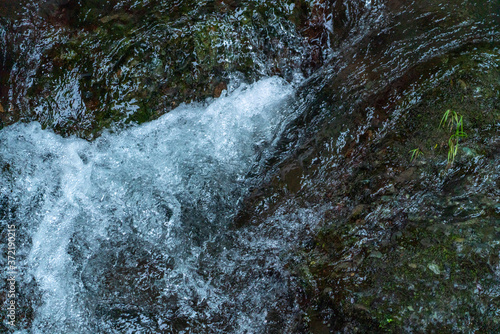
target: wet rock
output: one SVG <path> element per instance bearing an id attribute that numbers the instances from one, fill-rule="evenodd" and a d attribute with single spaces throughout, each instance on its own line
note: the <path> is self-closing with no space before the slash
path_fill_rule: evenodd
<path id="1" fill-rule="evenodd" d="M 42 31 L 47 37 L 39 50 L 41 63 L 22 54 L 26 63 L 16 75 L 13 101 L 3 101 L 3 106 L 13 104 L 8 113 L 19 112 L 17 119 L 37 120 L 63 134 L 91 138 L 108 126 L 149 121 L 183 102 L 200 101 L 219 94 L 237 71 L 242 82 L 277 73 L 290 79 L 298 67 L 309 79 L 302 87 L 298 105 L 304 113 L 288 130 L 281 148 L 259 188 L 252 191 L 235 226 L 266 226 L 266 219 L 287 219 L 300 226 L 311 223 L 314 242 L 295 242 L 295 255 L 283 254 L 295 290 L 290 292 L 304 317 L 296 320 L 297 332 L 412 332 L 499 332 L 498 221 L 500 217 L 498 185 L 500 161 L 498 139 L 500 63 L 499 47 L 498 2 L 490 1 L 480 4 L 453 0 L 445 2 L 324 2 L 294 1 L 293 9 L 275 4 L 217 2 L 214 8 L 189 2 L 168 3 L 168 10 L 151 12 L 126 6 L 117 10 L 110 1 L 103 8 L 86 1 L 80 2 L 88 15 L 72 22 L 65 2 L 60 2 L 46 18 L 26 31 Z M 107 302 L 123 280 L 132 283 L 138 272 L 135 266 L 150 254 L 133 254 L 133 249 L 122 252 L 131 262 L 121 264 L 114 273 L 109 267 L 111 259 L 123 261 L 110 251 L 93 260 L 103 262 L 103 272 L 85 272 L 108 295 L 102 296 L 100 314 L 112 320 L 134 315 L 133 308 L 122 313 Z M 450 132 L 438 125 L 447 109 L 460 111 L 468 137 L 459 142 L 461 149 L 453 164 L 448 161 Z M 134 302 L 145 308 L 160 295 L 154 288 L 147 293 L 131 292 Z M 64 113 L 58 95 L 75 97 L 69 116 Z M 408 152 L 418 147 L 423 152 L 422 160 L 411 162 Z M 237 17 L 220 16 L 233 8 L 243 10 Z M 179 318 L 176 329 L 188 328 L 188 320 Z M 35 79 L 32 87 L 23 86 L 27 77 Z M 334 57 L 329 57 L 327 45 L 335 50 Z M 307 44 L 293 44 L 304 36 Z M 302 162 L 296 161 L 305 151 L 307 156 Z M 34 67 L 38 73 L 21 72 Z M 280 239 L 292 238 L 284 232 Z M 223 41 L 238 41 L 229 46 Z"/>
<path id="2" fill-rule="evenodd" d="M 231 80 L 250 82 L 266 76 L 278 75 L 295 82 L 302 76 L 309 77 L 320 68 L 361 17 L 368 11 L 364 2 L 356 3 L 354 12 L 349 4 L 341 2 L 333 4 L 322 1 L 272 1 L 261 3 L 252 0 L 238 1 L 220 1 L 198 5 L 197 1 L 187 0 L 173 3 L 153 2 L 143 3 L 130 0 L 101 3 L 90 0 L 79 1 L 49 0 L 38 6 L 32 5 L 24 11 L 22 17 L 30 21 L 30 25 L 22 25 L 19 20 L 7 28 L 18 44 L 24 43 L 28 47 L 15 50 L 13 62 L 21 65 L 13 75 L 11 98 L 5 98 L 3 104 L 14 103 L 16 112 L 2 119 L 6 125 L 19 120 L 35 120 L 63 135 L 75 134 L 90 139 L 99 135 L 104 128 L 117 128 L 154 119 L 184 102 L 201 101 L 211 97 L 218 97 Z M 63 106 L 57 97 L 72 94 L 77 100 L 75 106 Z M 176 89 L 178 94 L 160 94 L 164 90 Z M 29 58 L 35 53 L 41 56 Z M 72 87 L 68 82 L 76 80 Z M 7 91 L 1 95 L 9 96 Z"/>
<path id="3" fill-rule="evenodd" d="M 439 275 L 441 272 L 439 268 L 439 266 L 434 263 L 430 263 L 432 264 L 428 264 L 428 266 L 427 266 L 429 270 L 431 270 L 434 274 Z"/>
<path id="4" fill-rule="evenodd" d="M 33 23 L 29 26 L 21 26 L 19 22 L 9 27 L 9 32 L 20 44 L 24 40 L 28 48 L 20 48 L 13 53 L 13 63 L 30 63 L 20 67 L 33 70 L 21 70 L 13 74 L 12 86 L 1 94 L 9 97 L 8 90 L 15 91 L 14 98 L 4 98 L 3 104 L 13 103 L 18 112 L 2 119 L 6 125 L 18 120 L 37 120 L 45 127 L 49 127 L 64 135 L 75 134 L 89 139 L 97 137 L 103 129 L 112 126 L 117 128 L 154 119 L 184 102 L 203 101 L 207 98 L 219 96 L 233 78 L 240 76 L 235 82 L 251 82 L 265 76 L 280 75 L 291 81 L 296 79 L 302 65 L 302 72 L 310 75 L 320 64 L 301 65 L 303 56 L 313 54 L 312 49 L 320 50 L 327 40 L 303 40 L 301 33 L 309 34 L 302 28 L 321 13 L 309 9 L 304 17 L 293 24 L 288 18 L 293 16 L 291 3 L 243 1 L 219 2 L 214 6 L 208 3 L 198 6 L 196 1 L 186 0 L 176 3 L 151 2 L 147 6 L 133 1 L 99 3 L 89 0 L 81 1 L 51 0 L 25 11 L 23 15 Z M 75 96 L 76 104 L 63 107 L 57 96 Z M 36 50 L 40 55 L 38 60 L 29 56 Z M 165 91 L 175 90 L 176 94 L 161 94 Z M 304 8 L 317 5 L 303 2 Z M 10 76 L 11 66 L 4 75 Z M 230 8 L 231 14 L 225 15 Z"/>
<path id="5" fill-rule="evenodd" d="M 312 171 L 304 170 L 302 187 L 297 194 L 306 203 L 329 206 L 328 210 L 316 212 L 321 222 L 316 238 L 316 246 L 301 253 L 303 263 L 315 262 L 320 258 L 328 270 L 311 270 L 308 276 L 297 275 L 318 288 L 307 290 L 302 307 L 307 315 L 319 317 L 327 324 L 334 315 L 339 321 L 331 324 L 330 332 L 369 332 L 376 328 L 381 332 L 432 331 L 440 332 L 498 331 L 500 327 L 496 314 L 500 308 L 495 296 L 500 284 L 499 277 L 492 275 L 487 262 L 495 263 L 499 248 L 486 238 L 497 233 L 489 230 L 499 222 L 495 209 L 484 209 L 490 198 L 499 196 L 495 181 L 498 177 L 498 136 L 497 116 L 500 104 L 483 92 L 499 90 L 499 67 L 491 64 L 490 59 L 500 60 L 497 45 L 483 39 L 484 43 L 464 43 L 461 47 L 446 49 L 446 63 L 439 57 L 417 62 L 406 67 L 394 61 L 395 73 L 388 64 L 394 60 L 384 58 L 387 63 L 381 64 L 378 56 L 397 46 L 385 47 L 379 34 L 366 38 L 367 47 L 358 52 L 349 49 L 349 56 L 356 52 L 356 59 L 342 59 L 342 54 L 326 66 L 332 76 L 315 80 L 323 84 L 319 94 L 326 102 L 307 111 L 307 117 L 316 127 L 312 134 L 297 145 L 304 152 L 310 147 L 321 147 L 309 159 L 321 161 Z M 467 149 L 460 150 L 454 163 L 447 164 L 449 133 L 438 126 L 446 109 L 459 110 L 465 121 L 464 126 L 471 135 L 459 142 L 461 146 L 482 153 L 471 157 Z M 286 208 L 287 193 L 271 182 L 274 207 Z M 415 164 L 407 152 L 416 148 L 422 149 L 423 155 Z M 395 28 L 384 37 L 389 40 L 406 36 Z M 326 305 L 320 291 L 332 287 L 330 302 Z M 476 86 L 482 87 L 480 94 L 468 88 Z M 449 14 L 428 7 L 443 17 Z M 355 304 L 364 306 L 372 312 L 364 312 Z M 413 16 L 400 12 L 405 19 L 412 20 Z M 462 89 L 459 79 L 467 83 L 467 89 Z M 272 216 L 272 209 L 259 211 Z M 370 85 L 358 83 L 366 77 Z M 284 165 L 294 165 L 291 158 Z M 365 260 L 353 261 L 359 257 Z M 305 321 L 303 326 L 310 329 Z"/>
<path id="6" fill-rule="evenodd" d="M 369 256 L 370 257 L 379 259 L 383 257 L 383 254 L 381 252 L 377 251 L 373 251 Z"/>
<path id="7" fill-rule="evenodd" d="M 214 90 L 213 96 L 216 98 L 220 97 L 223 91 L 228 89 L 226 83 L 222 82 L 218 84 L 217 84 Z"/>
<path id="8" fill-rule="evenodd" d="M 359 217 L 367 207 L 367 205 L 363 204 L 359 204 L 352 210 L 351 215 L 350 214 L 351 219 L 355 219 L 359 218 Z"/>

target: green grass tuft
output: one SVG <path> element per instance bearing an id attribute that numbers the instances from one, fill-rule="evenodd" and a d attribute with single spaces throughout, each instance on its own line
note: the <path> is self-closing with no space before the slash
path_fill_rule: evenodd
<path id="1" fill-rule="evenodd" d="M 424 155 L 423 154 L 423 153 L 419 148 L 415 148 L 415 149 L 409 151 L 410 154 L 411 152 L 411 156 L 410 161 L 411 162 L 416 159 L 420 156 Z"/>
<path id="2" fill-rule="evenodd" d="M 452 110 L 448 109 L 444 114 L 441 120 L 439 127 L 445 129 L 449 127 L 449 131 L 454 132 L 450 137 L 448 141 L 449 150 L 448 151 L 448 163 L 453 164 L 458 152 L 459 140 L 468 136 L 463 129 L 463 117 L 456 112 Z"/>

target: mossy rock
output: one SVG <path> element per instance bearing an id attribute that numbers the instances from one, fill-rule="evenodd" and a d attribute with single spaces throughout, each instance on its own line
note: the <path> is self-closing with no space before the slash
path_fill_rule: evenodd
<path id="1" fill-rule="evenodd" d="M 35 68 L 36 72 L 19 74 L 30 77 L 29 85 L 23 80 L 14 80 L 7 89 L 22 92 L 11 101 L 4 100 L 4 110 L 12 104 L 11 119 L 4 117 L 6 125 L 18 120 L 35 120 L 63 135 L 75 134 L 88 139 L 94 138 L 105 128 L 119 128 L 131 123 L 140 123 L 154 119 L 182 103 L 200 101 L 220 95 L 220 87 L 224 87 L 236 73 L 242 74 L 241 80 L 251 82 L 264 76 L 281 75 L 291 80 L 294 72 L 299 71 L 302 56 L 309 51 L 300 34 L 300 28 L 287 19 L 292 14 L 292 1 L 274 1 L 263 3 L 253 0 L 229 2 L 199 2 L 188 0 L 176 3 L 123 1 L 102 2 L 90 0 L 75 2 L 63 0 L 51 0 L 38 8 L 26 9 L 24 16 L 32 21 L 36 36 L 24 38 L 31 49 L 16 48 L 12 51 L 14 63 L 23 68 Z M 13 46 L 24 39 L 15 27 L 9 32 Z M 30 57 L 31 51 L 40 54 L 39 60 Z"/>
<path id="2" fill-rule="evenodd" d="M 359 142 L 347 142 L 336 161 L 337 170 L 322 170 L 320 179 L 314 178 L 316 167 L 307 173 L 308 181 L 296 194 L 308 201 L 319 201 L 315 194 L 324 193 L 323 201 L 332 205 L 332 209 L 324 212 L 320 229 L 316 235 L 314 249 L 299 253 L 308 268 L 300 267 L 296 272 L 305 288 L 305 306 L 304 331 L 312 333 L 342 332 L 497 332 L 500 328 L 497 315 L 500 309 L 498 298 L 500 278 L 498 269 L 500 249 L 498 245 L 500 214 L 497 203 L 498 191 L 498 139 L 499 101 L 496 96 L 500 88 L 499 49 L 490 43 L 471 48 L 462 48 L 447 54 L 446 59 L 437 58 L 418 65 L 406 74 L 419 73 L 418 79 L 392 83 L 397 88 L 378 91 L 377 98 L 361 104 L 351 115 L 353 129 L 368 118 L 361 116 L 366 112 L 379 116 L 379 125 L 365 127 Z M 464 121 L 464 130 L 469 135 L 461 141 L 455 163 L 447 161 L 449 131 L 438 126 L 446 109 L 458 110 Z M 338 129 L 318 131 L 318 141 L 338 142 Z M 425 153 L 412 161 L 409 151 L 417 146 Z M 389 107 L 394 113 L 385 113 L 369 106 Z M 384 124 L 390 124 L 391 131 L 383 132 Z M 321 157 L 327 162 L 333 157 Z"/>

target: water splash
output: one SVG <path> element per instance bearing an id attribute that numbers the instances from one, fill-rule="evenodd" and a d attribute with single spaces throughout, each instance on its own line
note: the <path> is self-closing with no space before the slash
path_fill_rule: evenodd
<path id="1" fill-rule="evenodd" d="M 126 326 L 141 331 L 141 322 L 125 318 L 143 319 L 142 326 L 151 327 L 145 319 L 157 311 L 153 327 L 167 328 L 181 318 L 186 328 L 197 323 L 210 323 L 217 314 L 223 314 L 224 307 L 231 298 L 224 286 L 228 284 L 206 273 L 206 266 L 219 265 L 212 255 L 221 250 L 209 250 L 228 243 L 221 236 L 248 184 L 246 176 L 271 150 L 283 128 L 295 115 L 288 105 L 293 95 L 293 88 L 279 79 L 270 78 L 249 86 L 242 86 L 230 95 L 206 105 L 181 106 L 158 120 L 117 134 L 106 134 L 92 143 L 72 137 L 64 138 L 42 129 L 38 123 L 14 125 L 0 132 L 0 161 L 6 172 L 1 175 L 1 196 L 9 199 L 7 206 L 19 205 L 14 218 L 33 242 L 24 245 L 25 254 L 23 278 L 32 277 L 36 281 L 42 300 L 32 326 L 36 333 L 56 333 L 125 330 Z M 238 314 L 232 314 L 235 323 L 255 320 L 254 310 L 247 309 Z M 248 291 L 239 297 L 242 304 L 246 298 L 255 298 L 255 292 Z M 232 258 L 228 263 L 237 269 L 240 259 Z M 256 313 L 265 313 L 265 307 Z"/>

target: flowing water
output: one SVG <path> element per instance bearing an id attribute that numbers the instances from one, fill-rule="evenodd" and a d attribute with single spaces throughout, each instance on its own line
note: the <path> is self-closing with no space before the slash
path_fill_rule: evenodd
<path id="1" fill-rule="evenodd" d="M 32 279 L 37 283 L 31 294 L 41 294 L 32 329 L 36 332 L 66 333 L 73 332 L 139 332 L 151 328 L 169 331 L 198 324 L 202 328 L 242 331 L 259 328 L 286 292 L 286 279 L 265 272 L 279 269 L 274 248 L 280 248 L 280 241 L 259 233 L 248 236 L 242 231 L 230 231 L 230 222 L 238 206 L 238 201 L 251 184 L 249 173 L 255 173 L 270 154 L 286 124 L 295 116 L 291 107 L 294 91 L 290 85 L 278 79 L 266 79 L 249 86 L 241 86 L 229 95 L 206 105 L 179 107 L 155 121 L 117 134 L 106 134 L 91 143 L 75 138 L 62 138 L 34 123 L 11 126 L 1 133 L 1 159 L 4 172 L 1 179 L 4 214 L 10 223 L 16 222 L 26 242 L 18 247 L 18 254 L 26 254 L 22 282 Z M 247 275 L 252 275 L 252 282 L 239 282 Z"/>
<path id="2" fill-rule="evenodd" d="M 498 193 L 499 162 L 500 8 L 498 1 L 257 1 L 111 1 L 104 4 L 60 0 L 25 6 L 18 18 L 3 18 L 0 35 L 2 45 L 0 135 L 0 221 L 4 240 L 8 225 L 16 224 L 18 326 L 0 328 L 16 333 L 306 333 L 439 330 L 460 332 L 489 331 L 499 328 L 500 244 Z M 444 110 L 452 108 L 464 116 L 467 134 L 455 164 L 448 163 L 446 156 L 450 135 L 438 126 Z M 424 157 L 411 161 L 408 151 L 417 147 Z M 400 268 L 421 268 L 424 276 Z M 6 261 L 6 244 L 2 244 L 2 263 Z M 8 274 L 2 271 L 2 285 Z"/>

